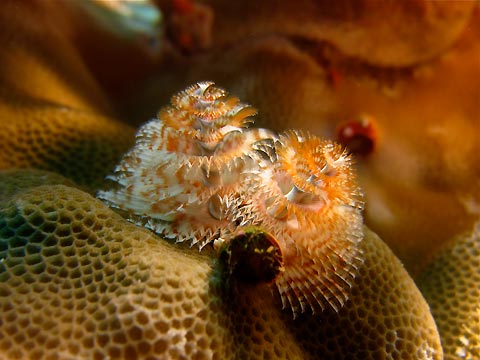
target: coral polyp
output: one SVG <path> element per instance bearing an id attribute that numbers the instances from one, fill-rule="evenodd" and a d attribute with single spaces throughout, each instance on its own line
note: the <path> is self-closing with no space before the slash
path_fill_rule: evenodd
<path id="1" fill-rule="evenodd" d="M 221 253 L 227 252 L 227 266 L 233 266 L 226 272 L 232 275 L 241 274 L 240 278 L 272 279 L 284 305 L 295 313 L 321 310 L 330 307 L 337 311 L 345 303 L 358 266 L 361 262 L 358 244 L 363 237 L 362 224 L 362 194 L 355 181 L 350 158 L 340 146 L 307 133 L 292 131 L 278 135 L 264 129 L 249 128 L 256 110 L 209 82 L 200 82 L 173 96 L 170 105 L 160 110 L 157 118 L 146 123 L 137 133 L 136 144 L 126 155 L 110 177 L 116 185 L 113 189 L 98 192 L 98 196 L 111 206 L 120 209 L 130 221 L 146 227 L 167 238 L 199 244 L 200 249 L 212 242 Z M 261 274 L 264 269 L 274 275 Z"/>

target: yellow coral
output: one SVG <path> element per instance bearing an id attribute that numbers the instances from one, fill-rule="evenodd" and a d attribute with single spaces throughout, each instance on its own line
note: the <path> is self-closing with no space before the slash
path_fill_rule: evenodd
<path id="1" fill-rule="evenodd" d="M 11 169 L 9 170 L 0 170 L 0 174 L 2 181 L 2 185 L 0 188 L 0 201 L 7 201 L 8 198 L 18 193 L 23 191 L 27 188 L 43 185 L 63 184 L 74 187 L 74 183 L 62 176 L 52 172 L 29 169 Z"/>
<path id="2" fill-rule="evenodd" d="M 78 56 L 78 52 L 66 36 L 53 27 L 51 21 L 44 17 L 42 10 L 50 9 L 53 17 L 60 16 L 47 2 L 15 3 L 6 0 L 0 4 L 0 40 L 3 50 L 0 55 L 0 120 L 2 124 L 0 135 L 0 170 L 15 167 L 33 167 L 58 172 L 86 186 L 96 187 L 118 160 L 119 155 L 127 149 L 133 136 L 133 129 L 114 120 L 111 116 L 111 110 L 105 96 L 83 62 Z"/>
<path id="3" fill-rule="evenodd" d="M 132 141 L 133 129 L 112 120 L 94 113 L 53 106 L 44 106 L 39 108 L 23 107 L 3 107 L 0 103 L 0 115 L 14 120 L 5 122 L 0 133 L 0 169 L 32 167 L 57 172 L 83 185 L 93 188 L 97 187 L 119 159 L 121 152 L 126 150 Z"/>
<path id="4" fill-rule="evenodd" d="M 479 286 L 480 282 L 480 223 L 476 223 L 470 232 L 456 236 L 449 245 L 442 251 L 419 277 L 417 282 L 429 304 L 438 326 L 446 359 L 480 359 L 480 290 Z"/>
<path id="5" fill-rule="evenodd" d="M 216 263 L 209 256 L 185 250 L 155 237 L 149 232 L 127 223 L 100 202 L 82 191 L 63 185 L 35 185 L 11 196 L 0 208 L 0 357 L 6 359 L 87 358 L 91 359 L 118 358 L 160 359 L 185 357 L 202 359 L 213 358 L 318 358 L 319 354 L 325 357 L 375 359 L 381 357 L 431 359 L 441 359 L 442 353 L 436 328 L 427 305 L 400 263 L 376 235 L 367 230 L 362 249 L 365 255 L 365 263 L 353 287 L 351 299 L 339 313 L 327 311 L 319 316 L 303 316 L 295 321 L 278 306 L 280 300 L 264 285 L 250 286 L 242 283 L 234 294 L 225 293 Z M 11 181 L 10 174 L 1 174 L 0 185 Z"/>

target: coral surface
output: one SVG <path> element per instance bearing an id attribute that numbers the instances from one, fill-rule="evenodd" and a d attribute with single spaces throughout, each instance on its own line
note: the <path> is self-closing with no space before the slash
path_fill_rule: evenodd
<path id="1" fill-rule="evenodd" d="M 21 107 L 16 106 L 11 108 L 3 107 L 0 103 L 0 114 L 5 120 L 0 136 L 0 169 L 17 168 L 35 168 L 54 171 L 67 177 L 80 184 L 93 189 L 99 186 L 118 160 L 121 152 L 126 150 L 131 143 L 131 129 L 109 118 L 103 117 L 95 113 L 55 106 Z"/>
<path id="2" fill-rule="evenodd" d="M 440 332 L 446 359 L 480 359 L 480 353 L 480 223 L 476 223 L 470 232 L 456 236 L 446 248 L 436 256 L 434 260 L 416 280 L 431 308 Z"/>
<path id="3" fill-rule="evenodd" d="M 332 2 L 328 0 L 303 0 L 294 2 L 270 0 L 261 2 L 250 0 L 239 2 L 231 2 L 220 0 L 205 0 L 203 1 L 183 1 L 193 3 L 199 3 L 208 8 L 215 17 L 210 32 L 212 46 L 225 46 L 248 38 L 261 36 L 265 34 L 277 33 L 287 37 L 295 37 L 317 42 L 328 42 L 341 51 L 345 55 L 358 58 L 365 62 L 383 66 L 407 66 L 428 60 L 448 48 L 460 36 L 475 6 L 475 1 L 454 1 L 442 2 L 415 0 L 409 0 L 398 2 L 391 0 L 384 1 L 368 0 L 344 0 Z M 172 1 L 164 0 L 156 0 L 168 14 L 171 10 L 168 5 Z"/>
<path id="4" fill-rule="evenodd" d="M 0 120 L 2 127 L 0 134 L 0 170 L 15 167 L 27 168 L 31 167 L 58 172 L 83 185 L 95 188 L 102 182 L 104 177 L 113 167 L 122 153 L 129 147 L 134 131 L 129 127 L 120 123 L 115 119 L 106 95 L 101 90 L 79 55 L 78 49 L 74 47 L 71 41 L 58 28 L 54 27 L 46 14 L 55 18 L 61 17 L 53 2 L 14 2 L 7 0 L 0 5 L 0 40 L 3 50 L 0 55 Z M 59 18 L 64 30 L 68 33 L 64 23 Z"/>
<path id="5" fill-rule="evenodd" d="M 427 304 L 399 261 L 378 237 L 367 229 L 365 239 L 361 244 L 366 261 L 353 285 L 351 299 L 338 313 L 330 310 L 315 316 L 305 314 L 293 321 L 289 313 L 281 310 L 280 300 L 265 284 L 251 285 L 240 283 L 229 292 L 224 287 L 224 280 L 213 257 L 161 240 L 148 231 L 128 223 L 97 200 L 80 190 L 63 185 L 40 185 L 36 182 L 31 188 L 26 186 L 4 197 L 0 212 L 0 359 L 72 359 L 117 359 L 194 358 L 198 359 L 271 358 L 309 359 L 324 353 L 324 358 L 393 358 L 442 359 L 442 354 L 438 334 Z M 31 173 L 1 173 L 0 184 L 32 177 Z M 60 180 L 53 175 L 54 184 Z"/>

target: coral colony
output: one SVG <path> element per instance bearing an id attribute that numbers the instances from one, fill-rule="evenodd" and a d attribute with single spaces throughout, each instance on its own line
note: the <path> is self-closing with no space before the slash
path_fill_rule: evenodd
<path id="1" fill-rule="evenodd" d="M 137 133 L 135 146 L 127 153 L 109 178 L 116 184 L 113 189 L 98 192 L 98 197 L 114 208 L 120 209 L 130 221 L 148 228 L 162 236 L 180 242 L 189 241 L 201 249 L 208 244 L 223 250 L 232 239 L 242 239 L 250 236 L 237 236 L 252 226 L 269 234 L 268 238 L 281 256 L 281 267 L 273 281 L 281 297 L 283 306 L 291 308 L 294 315 L 309 309 L 313 312 L 330 307 L 337 311 L 345 302 L 357 268 L 361 261 L 358 244 L 363 237 L 362 222 L 362 194 L 356 183 L 350 158 L 339 145 L 299 131 L 290 131 L 278 136 L 267 130 L 249 127 L 256 110 L 210 82 L 200 82 L 173 96 L 170 105 L 160 110 L 158 117 L 144 124 Z"/>

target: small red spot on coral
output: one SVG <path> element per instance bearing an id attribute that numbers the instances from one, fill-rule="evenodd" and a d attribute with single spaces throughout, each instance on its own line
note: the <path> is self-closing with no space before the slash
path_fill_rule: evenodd
<path id="1" fill-rule="evenodd" d="M 338 88 L 341 82 L 343 77 L 342 74 L 339 69 L 335 68 L 330 68 L 328 71 L 328 78 L 330 83 L 334 88 Z"/>
<path id="2" fill-rule="evenodd" d="M 207 5 L 190 0 L 173 0 L 170 11 L 166 18 L 168 34 L 178 48 L 187 53 L 204 50 L 210 46 L 212 42 L 213 12 L 211 8 Z"/>
<path id="3" fill-rule="evenodd" d="M 172 6 L 173 6 L 174 11 L 179 13 L 181 14 L 185 14 L 191 12 L 193 9 L 193 5 L 191 1 L 187 0 L 173 0 Z"/>
<path id="4" fill-rule="evenodd" d="M 191 35 L 187 33 L 181 33 L 183 34 L 179 34 L 177 38 L 177 42 L 180 47 L 184 49 L 188 49 L 193 47 L 194 44 L 193 39 Z"/>
<path id="5" fill-rule="evenodd" d="M 373 152 L 376 146 L 377 140 L 377 132 L 374 119 L 371 116 L 363 115 L 358 118 L 353 120 L 349 120 L 339 124 L 336 130 L 336 137 L 337 141 L 346 147 L 351 153 L 363 156 L 367 156 Z"/>

